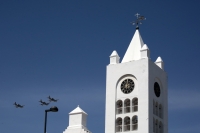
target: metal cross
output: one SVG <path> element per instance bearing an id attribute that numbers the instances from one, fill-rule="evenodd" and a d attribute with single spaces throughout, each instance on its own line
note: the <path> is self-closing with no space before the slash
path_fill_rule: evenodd
<path id="1" fill-rule="evenodd" d="M 138 18 L 139 15 L 141 15 L 137 13 L 134 15 Z"/>
<path id="2" fill-rule="evenodd" d="M 136 20 L 132 22 L 132 25 L 136 25 L 136 29 L 139 29 L 139 26 L 137 25 L 142 24 L 141 22 L 142 20 L 146 20 L 147 19 L 143 16 L 139 16 L 141 15 L 138 13 L 137 13 L 134 15 L 138 18 Z"/>

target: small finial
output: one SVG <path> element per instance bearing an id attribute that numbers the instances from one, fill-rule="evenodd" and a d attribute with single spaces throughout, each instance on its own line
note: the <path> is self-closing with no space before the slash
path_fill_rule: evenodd
<path id="1" fill-rule="evenodd" d="M 143 24 L 141 22 L 142 20 L 146 20 L 147 19 L 143 16 L 139 16 L 141 15 L 137 13 L 134 15 L 138 18 L 134 21 L 130 23 L 132 23 L 132 25 L 136 25 L 136 29 L 139 29 L 139 24 Z"/>

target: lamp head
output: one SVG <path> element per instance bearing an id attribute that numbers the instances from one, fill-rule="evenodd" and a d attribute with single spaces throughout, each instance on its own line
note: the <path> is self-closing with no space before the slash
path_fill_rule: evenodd
<path id="1" fill-rule="evenodd" d="M 51 112 L 58 112 L 58 108 L 56 106 L 52 106 L 50 109 Z"/>

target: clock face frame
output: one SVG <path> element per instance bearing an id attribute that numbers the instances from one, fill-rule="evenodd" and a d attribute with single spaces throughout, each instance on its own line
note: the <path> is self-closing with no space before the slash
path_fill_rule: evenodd
<path id="1" fill-rule="evenodd" d="M 157 97 L 159 97 L 161 93 L 159 84 L 156 82 L 154 84 L 154 92 Z"/>
<path id="2" fill-rule="evenodd" d="M 131 79 L 125 79 L 121 84 L 121 90 L 124 94 L 128 94 L 132 92 L 134 89 L 134 85 L 135 87 L 134 81 Z"/>

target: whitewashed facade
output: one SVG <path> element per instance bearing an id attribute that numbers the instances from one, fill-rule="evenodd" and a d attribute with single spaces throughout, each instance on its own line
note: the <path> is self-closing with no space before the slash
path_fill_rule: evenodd
<path id="1" fill-rule="evenodd" d="M 120 58 L 116 51 L 113 51 L 110 57 L 110 63 L 107 67 L 106 78 L 106 105 L 105 128 L 105 133 L 127 132 L 134 133 L 168 133 L 168 102 L 167 75 L 164 69 L 164 63 L 159 56 L 155 63 L 151 61 L 150 56 L 150 51 L 146 44 L 144 44 L 138 29 L 136 31 L 124 56 L 122 62 L 119 61 Z M 130 87 L 131 83 L 134 87 Z"/>

